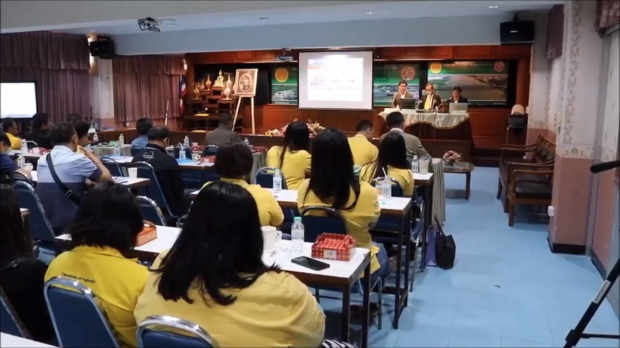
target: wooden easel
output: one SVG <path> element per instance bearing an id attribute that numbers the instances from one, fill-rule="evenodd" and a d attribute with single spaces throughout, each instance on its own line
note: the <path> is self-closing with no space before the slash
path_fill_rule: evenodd
<path id="1" fill-rule="evenodd" d="M 252 134 L 255 134 L 255 125 L 254 100 L 254 96 L 239 96 L 234 117 L 232 126 L 232 130 L 234 131 L 236 123 L 236 121 L 239 111 L 243 99 L 246 98 L 250 99 L 251 110 L 252 130 Z"/>

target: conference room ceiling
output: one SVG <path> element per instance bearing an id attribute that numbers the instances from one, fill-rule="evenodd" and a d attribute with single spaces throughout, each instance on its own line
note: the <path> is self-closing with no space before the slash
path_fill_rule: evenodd
<path id="1" fill-rule="evenodd" d="M 394 19 L 394 30 L 398 30 L 399 19 L 433 18 L 475 16 L 494 16 L 500 14 L 528 11 L 547 11 L 552 5 L 565 2 L 554 0 L 532 0 L 520 1 L 498 0 L 492 1 L 340 1 L 171 1 L 143 2 L 145 1 L 92 2 L 99 14 L 95 10 L 72 16 L 70 24 L 67 11 L 62 17 L 33 9 L 48 3 L 55 3 L 60 7 L 69 5 L 73 7 L 83 1 L 22 1 L 33 5 L 28 10 L 29 22 L 14 23 L 15 21 L 6 22 L 4 17 L 9 17 L 21 8 L 17 1 L 7 1 L 12 5 L 5 5 L 6 1 L 2 1 L 2 32 L 30 31 L 24 26 L 30 23 L 37 23 L 29 30 L 52 30 L 77 34 L 124 35 L 141 33 L 136 20 L 148 16 L 158 19 L 174 19 L 160 24 L 161 33 L 205 29 L 255 27 L 274 25 L 285 25 Z M 166 6 L 173 4 L 181 7 L 182 3 L 189 3 L 196 14 L 182 15 L 190 9 L 177 10 Z M 41 13 L 41 20 L 33 22 L 32 16 Z M 140 7 L 140 14 L 129 3 Z M 144 32 L 144 35 L 159 35 L 156 33 Z M 110 6 L 116 7 L 116 11 L 109 11 Z"/>

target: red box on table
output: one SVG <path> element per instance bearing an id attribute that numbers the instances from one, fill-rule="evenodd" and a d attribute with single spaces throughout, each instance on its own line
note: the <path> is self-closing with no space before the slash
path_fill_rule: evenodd
<path id="1" fill-rule="evenodd" d="M 329 233 L 323 233 L 318 238 L 311 248 L 313 258 L 330 260 L 341 261 L 349 261 L 355 256 L 356 241 L 352 236 L 348 235 Z"/>
<path id="2" fill-rule="evenodd" d="M 156 227 L 153 223 L 148 221 L 144 221 L 144 226 L 142 231 L 137 235 L 136 242 L 136 246 L 140 246 L 145 244 L 157 238 L 157 231 Z"/>

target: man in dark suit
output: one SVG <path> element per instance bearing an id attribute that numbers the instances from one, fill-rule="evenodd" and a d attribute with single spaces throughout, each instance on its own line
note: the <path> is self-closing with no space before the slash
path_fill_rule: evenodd
<path id="1" fill-rule="evenodd" d="M 437 95 L 432 84 L 431 83 L 427 83 L 425 87 L 425 95 L 422 100 L 422 103 L 420 104 L 420 108 L 426 110 L 432 110 L 440 106 L 441 102 L 441 97 Z"/>
<path id="2" fill-rule="evenodd" d="M 464 97 L 461 95 L 462 89 L 458 86 L 457 86 L 453 88 L 452 92 L 452 96 L 448 101 L 448 103 L 468 103 L 468 98 Z"/>
<path id="3" fill-rule="evenodd" d="M 230 143 L 242 140 L 237 133 L 232 130 L 232 118 L 230 114 L 220 114 L 219 117 L 218 128 L 214 130 L 207 132 L 205 137 L 205 141 L 206 145 L 214 145 L 219 146 Z"/>
<path id="4" fill-rule="evenodd" d="M 392 107 L 398 107 L 400 103 L 400 99 L 408 99 L 413 98 L 413 94 L 407 91 L 407 87 L 408 85 L 406 81 L 405 80 L 401 80 L 398 86 L 398 90 L 394 95 L 392 103 Z"/>

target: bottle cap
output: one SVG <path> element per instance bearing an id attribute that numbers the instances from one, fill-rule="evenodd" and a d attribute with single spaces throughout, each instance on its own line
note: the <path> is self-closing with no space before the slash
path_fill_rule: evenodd
<path id="1" fill-rule="evenodd" d="M 302 220 L 300 216 L 296 216 L 295 218 L 294 216 L 294 222 L 301 222 L 301 220 Z"/>

